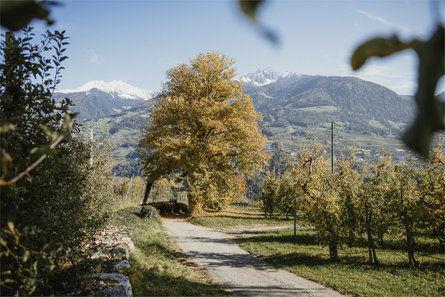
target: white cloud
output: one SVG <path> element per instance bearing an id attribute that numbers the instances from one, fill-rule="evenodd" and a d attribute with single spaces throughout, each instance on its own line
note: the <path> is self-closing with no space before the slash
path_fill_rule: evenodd
<path id="1" fill-rule="evenodd" d="M 406 33 L 412 33 L 412 30 L 406 27 L 398 25 L 384 18 L 370 13 L 362 10 L 357 10 L 357 12 L 365 16 L 370 19 L 380 23 L 387 26 L 394 27 Z"/>
<path id="2" fill-rule="evenodd" d="M 357 74 L 367 77 L 378 77 L 392 79 L 411 79 L 414 75 L 414 73 L 400 71 L 400 69 L 396 69 L 393 67 L 387 65 L 375 64 L 365 65 L 361 70 L 357 70 Z"/>
<path id="3" fill-rule="evenodd" d="M 90 49 L 90 50 L 87 51 L 88 57 L 89 62 L 92 64 L 97 64 L 103 61 L 103 57 L 97 54 L 97 53 Z"/>
<path id="4" fill-rule="evenodd" d="M 358 78 L 376 83 L 384 86 L 402 95 L 409 95 L 415 93 L 417 85 L 415 72 L 409 71 L 404 71 L 399 68 L 392 65 L 370 64 L 365 66 L 360 70 L 354 72 L 348 63 L 343 63 L 338 66 L 338 68 L 343 75 L 358 77 Z"/>
<path id="5" fill-rule="evenodd" d="M 410 81 L 405 81 L 407 82 L 402 82 L 398 84 L 394 84 L 389 88 L 391 89 L 397 93 L 401 95 L 414 95 L 417 90 L 417 83 Z"/>

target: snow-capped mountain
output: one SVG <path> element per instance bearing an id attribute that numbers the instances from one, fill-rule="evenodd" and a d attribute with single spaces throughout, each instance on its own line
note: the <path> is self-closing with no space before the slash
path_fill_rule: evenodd
<path id="1" fill-rule="evenodd" d="M 67 89 L 58 91 L 52 96 L 57 100 L 61 100 L 68 97 L 74 105 L 69 109 L 73 112 L 79 113 L 77 119 L 80 121 L 113 115 L 129 109 L 144 102 L 150 102 L 156 95 L 153 91 L 140 89 L 122 81 L 114 80 L 110 82 L 100 81 L 90 81 L 78 88 L 74 89 Z"/>
<path id="2" fill-rule="evenodd" d="M 71 93 L 88 92 L 94 89 L 96 89 L 109 94 L 114 97 L 133 100 L 138 99 L 148 100 L 154 97 L 155 95 L 154 91 L 141 89 L 119 80 L 114 80 L 110 82 L 100 81 L 91 81 L 86 83 L 80 87 L 76 89 L 71 89 L 61 90 L 57 92 L 66 94 Z"/>
<path id="3" fill-rule="evenodd" d="M 293 77 L 297 78 L 303 76 L 292 72 L 279 72 L 271 70 L 265 69 L 267 70 L 260 70 L 260 69 L 252 73 L 250 73 L 246 75 L 241 77 L 240 80 L 241 80 L 247 84 L 251 84 L 257 86 L 263 86 L 271 84 L 276 82 L 281 79 L 286 78 Z"/>

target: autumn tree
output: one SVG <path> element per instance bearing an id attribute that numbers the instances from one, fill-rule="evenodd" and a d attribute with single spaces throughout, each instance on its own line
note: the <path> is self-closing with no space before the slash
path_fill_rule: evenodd
<path id="1" fill-rule="evenodd" d="M 438 239 L 441 247 L 445 248 L 445 155 L 443 145 L 438 139 L 435 147 L 431 153 L 431 159 L 426 164 L 421 173 L 421 183 L 422 201 L 424 212 L 424 218 L 425 226 L 432 237 Z"/>
<path id="2" fill-rule="evenodd" d="M 296 189 L 292 173 L 290 169 L 282 174 L 279 178 L 280 183 L 278 195 L 277 203 L 280 213 L 286 216 L 286 219 L 295 214 L 297 200 L 300 198 L 299 193 Z"/>
<path id="3" fill-rule="evenodd" d="M 339 194 L 339 205 L 342 210 L 342 223 L 343 229 L 347 235 L 347 241 L 348 245 L 353 245 L 359 233 L 358 228 L 359 224 L 358 207 L 358 201 L 361 194 L 362 183 L 363 184 L 361 167 L 355 162 L 354 157 L 355 149 L 352 149 L 348 157 L 344 157 L 336 163 L 336 169 L 334 177 Z"/>
<path id="4" fill-rule="evenodd" d="M 283 174 L 289 169 L 292 167 L 292 160 L 290 154 L 284 149 L 282 145 L 276 142 L 274 142 L 271 146 L 272 153 L 271 153 L 268 166 L 269 171 L 270 171 L 278 175 L 282 175 Z"/>
<path id="5" fill-rule="evenodd" d="M 391 169 L 390 173 L 391 183 L 388 197 L 390 200 L 391 209 L 394 215 L 398 220 L 405 235 L 405 247 L 407 252 L 410 265 L 416 266 L 420 263 L 415 260 L 414 252 L 416 232 L 419 226 L 419 223 L 423 215 L 422 207 L 421 203 L 420 178 L 418 171 L 414 165 L 412 160 L 408 159 L 407 163 L 394 165 Z"/>
<path id="6" fill-rule="evenodd" d="M 359 214 L 360 223 L 359 224 L 360 228 L 366 235 L 369 258 L 370 263 L 376 264 L 380 263 L 377 257 L 376 251 L 375 236 L 379 237 L 381 242 L 383 241 L 383 236 L 393 222 L 393 215 L 389 206 L 390 202 L 388 196 L 390 189 L 392 166 L 390 154 L 383 153 L 382 157 L 379 162 L 373 162 L 366 165 L 367 169 L 363 177 L 367 182 L 362 183 L 357 203 Z"/>
<path id="7" fill-rule="evenodd" d="M 304 195 L 298 204 L 305 214 L 309 221 L 316 229 L 318 237 L 321 243 L 327 244 L 329 248 L 330 260 L 339 261 L 338 251 L 338 247 L 342 242 L 345 237 L 345 231 L 342 225 L 342 221 L 343 217 L 338 186 L 331 172 L 331 170 L 321 146 L 315 144 L 311 147 L 307 147 L 299 152 L 297 163 L 293 170 L 295 182 L 295 189 Z"/>
<path id="8" fill-rule="evenodd" d="M 268 172 L 265 179 L 264 183 L 262 184 L 261 191 L 259 195 L 260 199 L 263 204 L 262 208 L 264 212 L 265 217 L 269 216 L 271 218 L 273 217 L 273 213 L 278 209 L 278 203 L 280 187 L 280 180 L 273 172 Z"/>
<path id="9" fill-rule="evenodd" d="M 140 143 L 141 156 L 145 175 L 149 183 L 153 183 L 161 176 L 175 172 L 179 172 L 187 183 L 190 208 L 193 213 L 204 207 L 215 209 L 221 208 L 238 194 L 239 186 L 238 179 L 240 175 L 250 175 L 258 167 L 264 163 L 266 156 L 263 150 L 265 139 L 258 126 L 261 116 L 256 112 L 249 95 L 243 95 L 243 83 L 234 80 L 236 73 L 233 60 L 220 53 L 201 54 L 187 64 L 181 64 L 167 71 L 167 81 L 152 112 Z"/>

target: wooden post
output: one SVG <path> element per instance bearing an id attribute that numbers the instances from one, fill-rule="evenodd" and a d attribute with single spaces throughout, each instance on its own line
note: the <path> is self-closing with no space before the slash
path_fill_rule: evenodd
<path id="1" fill-rule="evenodd" d="M 296 213 L 297 209 L 296 210 L 297 205 L 297 201 L 295 197 L 294 202 L 294 243 L 296 243 L 296 217 L 297 217 Z"/>
<path id="2" fill-rule="evenodd" d="M 93 165 L 93 147 L 91 147 L 90 155 L 90 159 L 89 162 L 91 168 Z M 90 140 L 92 144 L 94 142 L 93 133 L 93 128 L 91 128 L 90 133 Z"/>
<path id="3" fill-rule="evenodd" d="M 132 180 L 132 178 L 130 178 L 130 180 L 129 184 L 125 198 L 125 200 L 127 200 L 129 191 L 130 191 Z"/>

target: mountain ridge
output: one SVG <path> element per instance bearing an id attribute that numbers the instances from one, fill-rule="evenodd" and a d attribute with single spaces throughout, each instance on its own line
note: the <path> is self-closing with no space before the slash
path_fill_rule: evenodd
<path id="1" fill-rule="evenodd" d="M 255 86 L 265 86 L 276 82 L 281 79 L 288 77 L 302 77 L 306 75 L 304 75 L 291 72 L 281 72 L 268 69 L 263 70 L 259 69 L 254 72 L 246 74 L 238 79 L 246 84 L 251 84 Z"/>
<path id="2" fill-rule="evenodd" d="M 291 151 L 295 151 L 304 144 L 307 135 L 311 135 L 311 139 L 316 138 L 323 142 L 330 141 L 326 135 L 332 121 L 340 124 L 342 128 L 338 128 L 336 134 L 340 133 L 343 137 L 341 146 L 345 148 L 351 146 L 368 148 L 393 150 L 403 148 L 398 138 L 412 119 L 414 114 L 412 101 L 408 101 L 387 88 L 380 85 L 353 77 L 293 75 L 264 76 L 256 83 L 244 83 L 244 93 L 250 95 L 256 110 L 263 114 L 263 120 L 261 124 L 263 131 L 269 138 L 269 142 L 281 142 L 283 146 Z M 98 138 L 113 135 L 111 142 L 116 149 L 113 154 L 118 164 L 115 168 L 116 174 L 130 175 L 136 173 L 138 158 L 137 148 L 142 129 L 146 126 L 151 108 L 156 103 L 156 98 L 143 102 L 119 113 L 87 121 L 86 124 L 98 131 Z M 99 132 L 104 130 L 109 132 L 105 133 Z"/>
<path id="3" fill-rule="evenodd" d="M 107 93 L 115 97 L 118 97 L 122 99 L 127 99 L 131 100 L 140 99 L 147 100 L 151 99 L 155 96 L 155 92 L 150 90 L 141 89 L 120 80 L 115 80 L 108 82 L 101 80 L 93 80 L 95 81 L 90 81 L 75 89 L 70 89 L 58 90 L 57 93 L 70 94 L 74 93 L 87 92 L 92 91 L 94 88 L 102 92 Z"/>

